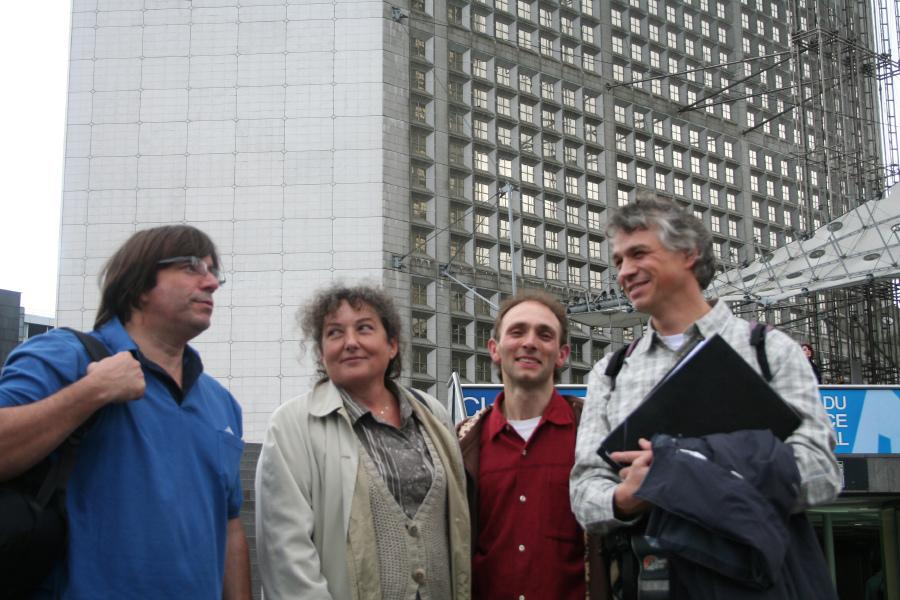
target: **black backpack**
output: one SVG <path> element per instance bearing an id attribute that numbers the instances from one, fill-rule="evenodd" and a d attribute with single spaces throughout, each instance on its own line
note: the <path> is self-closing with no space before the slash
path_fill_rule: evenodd
<path id="1" fill-rule="evenodd" d="M 28 598 L 51 571 L 54 565 L 64 557 L 67 537 L 65 490 L 68 478 L 74 466 L 79 444 L 96 418 L 96 412 L 60 445 L 55 452 L 16 478 L 0 483 L 0 600 L 15 600 Z M 111 355 L 108 350 L 99 340 L 82 332 L 66 328 L 77 336 L 86 349 L 93 363 Z"/>

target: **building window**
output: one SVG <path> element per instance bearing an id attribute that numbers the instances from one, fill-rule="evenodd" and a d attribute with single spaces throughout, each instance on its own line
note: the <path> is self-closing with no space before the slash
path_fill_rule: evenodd
<path id="1" fill-rule="evenodd" d="M 568 254 L 575 255 L 580 255 L 580 239 L 578 236 L 569 234 L 571 235 L 567 235 L 567 250 Z"/>
<path id="2" fill-rule="evenodd" d="M 486 246 L 478 245 L 476 247 L 475 258 L 475 262 L 477 266 L 481 266 L 486 267 L 490 266 L 490 247 Z"/>
<path id="3" fill-rule="evenodd" d="M 498 158 L 498 174 L 500 177 L 504 177 L 508 178 L 512 177 L 512 160 L 507 158 Z"/>
<path id="4" fill-rule="evenodd" d="M 590 44 L 594 44 L 594 30 L 592 26 L 587 24 L 582 24 L 581 31 L 581 37 L 583 42 Z"/>
<path id="5" fill-rule="evenodd" d="M 428 305 L 428 288 L 427 284 L 416 281 L 412 281 L 410 289 L 410 298 L 412 304 L 425 306 Z"/>
<path id="6" fill-rule="evenodd" d="M 522 265 L 523 275 L 527 276 L 536 277 L 537 275 L 537 258 L 530 256 L 524 256 L 522 260 Z"/>
<path id="7" fill-rule="evenodd" d="M 476 213 L 474 220 L 475 229 L 476 233 L 485 234 L 490 234 L 490 215 Z"/>
<path id="8" fill-rule="evenodd" d="M 479 59 L 472 59 L 472 76 L 479 77 L 485 79 L 487 78 L 487 61 Z"/>
<path id="9" fill-rule="evenodd" d="M 656 189 L 661 190 L 666 190 L 666 176 L 664 173 L 660 173 L 656 172 L 655 175 L 655 185 Z"/>
<path id="10" fill-rule="evenodd" d="M 559 280 L 559 263 L 554 261 L 547 261 L 545 268 L 545 273 L 546 279 L 551 280 Z"/>
<path id="11" fill-rule="evenodd" d="M 635 171 L 635 180 L 638 185 L 647 185 L 647 168 L 640 166 L 636 166 Z"/>
<path id="12" fill-rule="evenodd" d="M 534 165 L 522 163 L 520 169 L 520 181 L 528 183 L 534 183 Z"/>
<path id="13" fill-rule="evenodd" d="M 545 229 L 544 244 L 546 249 L 554 250 L 558 249 L 558 232 L 549 229 Z"/>
<path id="14" fill-rule="evenodd" d="M 428 339 L 428 319 L 423 317 L 418 317 L 414 316 L 412 319 L 411 332 L 413 338 Z"/>
<path id="15" fill-rule="evenodd" d="M 728 234 L 733 237 L 738 237 L 738 222 L 734 219 L 728 219 Z"/>
<path id="16" fill-rule="evenodd" d="M 546 168 L 543 172 L 543 186 L 547 188 L 558 189 L 557 173 Z"/>
<path id="17" fill-rule="evenodd" d="M 413 85 L 414 89 L 423 92 L 427 92 L 427 76 L 425 72 L 418 69 L 413 69 Z"/>
<path id="18" fill-rule="evenodd" d="M 458 345 L 466 345 L 467 341 L 467 324 L 464 322 L 455 320 L 451 322 L 451 343 Z"/>
<path id="19" fill-rule="evenodd" d="M 536 245 L 536 227 L 532 225 L 523 224 L 521 228 L 522 234 L 522 243 L 532 245 Z"/>
<path id="20" fill-rule="evenodd" d="M 542 111 L 542 127 L 547 128 L 556 129 L 556 115 L 552 110 L 544 109 Z"/>
<path id="21" fill-rule="evenodd" d="M 474 167 L 476 170 L 487 171 L 489 167 L 488 166 L 488 155 L 486 152 L 479 150 L 475 150 L 473 154 L 474 156 Z M 453 159 L 451 158 L 450 162 L 453 163 Z"/>
<path id="22" fill-rule="evenodd" d="M 486 16 L 482 13 L 474 13 L 472 16 L 472 30 L 478 33 L 486 33 Z"/>
<path id="23" fill-rule="evenodd" d="M 476 359 L 476 380 L 479 382 L 491 382 L 492 379 L 491 374 L 491 361 L 488 357 L 478 356 Z"/>
<path id="24" fill-rule="evenodd" d="M 475 181 L 473 188 L 473 193 L 475 201 L 485 203 L 489 201 L 490 190 L 489 189 L 489 184 L 482 181 Z"/>
<path id="25" fill-rule="evenodd" d="M 500 271 L 512 271 L 512 260 L 509 256 L 509 250 L 500 250 Z"/>
<path id="26" fill-rule="evenodd" d="M 526 193 L 522 193 L 521 196 L 520 201 L 523 213 L 536 214 L 535 209 L 535 198 L 533 195 Z"/>
<path id="27" fill-rule="evenodd" d="M 568 270 L 568 282 L 572 285 L 581 286 L 582 284 L 581 267 L 574 265 L 569 265 Z"/>
<path id="28" fill-rule="evenodd" d="M 412 367 L 414 372 L 421 374 L 428 374 L 428 359 L 429 351 L 421 348 L 413 348 L 413 356 Z"/>

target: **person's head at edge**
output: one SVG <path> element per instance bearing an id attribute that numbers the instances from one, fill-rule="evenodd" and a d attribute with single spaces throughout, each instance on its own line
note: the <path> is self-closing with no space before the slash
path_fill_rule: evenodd
<path id="1" fill-rule="evenodd" d="M 709 284 L 715 273 L 716 260 L 713 252 L 711 236 L 700 220 L 685 211 L 674 201 L 651 194 L 639 194 L 635 202 L 618 209 L 609 220 L 608 231 L 613 247 L 613 262 L 617 270 L 617 282 L 637 310 L 658 317 L 668 311 L 679 310 L 679 303 L 686 301 L 695 305 L 702 299 L 702 292 Z"/>
<path id="2" fill-rule="evenodd" d="M 492 360 L 497 367 L 500 380 L 505 383 L 530 384 L 537 386 L 545 384 L 552 378 L 553 384 L 559 381 L 562 368 L 569 354 L 568 335 L 568 322 L 565 307 L 553 296 L 543 291 L 533 290 L 520 293 L 508 299 L 501 305 L 494 323 L 492 338 L 487 341 Z"/>
<path id="3" fill-rule="evenodd" d="M 374 385 L 386 385 L 399 376 L 402 370 L 400 339 L 401 331 L 401 320 L 392 300 L 385 292 L 372 286 L 361 285 L 349 286 L 338 284 L 319 291 L 299 314 L 300 325 L 306 338 L 314 341 L 320 383 L 328 380 L 348 391 Z"/>
<path id="4" fill-rule="evenodd" d="M 814 351 L 810 343 L 802 343 L 801 347 L 806 357 L 811 360 L 814 358 Z"/>
<path id="5" fill-rule="evenodd" d="M 179 334 L 191 339 L 209 327 L 213 306 L 212 295 L 221 284 L 217 275 L 220 265 L 216 247 L 208 235 L 194 227 L 186 225 L 170 225 L 137 231 L 108 260 L 101 273 L 101 299 L 94 326 L 98 328 L 116 317 L 126 326 L 138 315 L 151 319 L 154 325 L 167 329 L 178 328 Z M 193 256 L 205 263 L 205 267 L 191 261 Z"/>

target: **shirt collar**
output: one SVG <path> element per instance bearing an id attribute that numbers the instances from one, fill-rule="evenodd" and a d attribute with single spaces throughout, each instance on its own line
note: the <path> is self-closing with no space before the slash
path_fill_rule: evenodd
<path id="1" fill-rule="evenodd" d="M 540 427 L 545 421 L 559 426 L 563 426 L 574 423 L 574 416 L 570 406 L 558 391 L 554 388 L 550 401 L 545 409 L 538 426 Z M 509 423 L 501 409 L 504 398 L 504 392 L 500 392 L 487 416 L 487 434 L 491 440 L 502 431 Z"/>
<path id="2" fill-rule="evenodd" d="M 142 365 L 164 377 L 171 378 L 164 370 L 146 357 L 128 333 L 124 326 L 118 318 L 114 317 L 100 327 L 97 331 L 101 339 L 113 354 L 123 351 L 131 352 Z M 187 344 L 184 349 L 182 361 L 182 384 L 180 390 L 185 397 L 190 389 L 203 373 L 203 364 L 198 352 Z"/>
<path id="3" fill-rule="evenodd" d="M 350 394 L 341 388 L 336 386 L 339 392 L 344 407 L 352 425 L 355 425 L 359 420 L 367 415 L 371 415 L 376 421 L 380 421 L 371 410 L 355 401 Z M 405 424 L 412 415 L 412 409 L 406 396 L 400 392 L 392 382 L 389 382 L 387 386 L 397 399 L 399 405 L 401 421 L 401 426 Z"/>
<path id="4" fill-rule="evenodd" d="M 711 310 L 689 326 L 685 331 L 688 340 L 693 340 L 698 337 L 705 339 L 723 331 L 732 313 L 725 302 L 717 298 L 710 301 Z M 654 329 L 651 319 L 648 323 L 644 337 L 640 339 L 634 350 L 633 354 L 641 354 L 647 352 L 654 343 L 662 343 L 660 334 Z"/>

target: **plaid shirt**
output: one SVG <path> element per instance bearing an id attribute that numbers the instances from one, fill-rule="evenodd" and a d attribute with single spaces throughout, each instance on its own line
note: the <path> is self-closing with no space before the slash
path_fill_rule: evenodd
<path id="1" fill-rule="evenodd" d="M 573 511 L 585 529 L 603 532 L 627 523 L 614 518 L 613 491 L 621 479 L 596 453 L 603 439 L 639 405 L 655 385 L 680 360 L 682 352 L 671 350 L 653 329 L 651 324 L 624 364 L 617 377 L 615 391 L 610 391 L 610 381 L 605 372 L 609 354 L 595 366 L 589 375 L 587 397 L 576 441 L 576 461 L 570 479 L 570 492 Z M 786 441 L 793 449 L 801 478 L 798 510 L 832 500 L 840 491 L 841 479 L 833 451 L 835 439 L 820 400 L 813 372 L 799 345 L 783 332 L 770 330 L 765 339 L 766 354 L 772 373 L 771 387 L 801 415 L 801 424 Z M 710 311 L 686 330 L 685 349 L 697 338 L 706 338 L 719 334 L 759 372 L 755 349 L 750 344 L 751 325 L 733 314 L 724 301 L 716 301 Z M 727 402 L 727 390 L 723 390 L 722 402 Z"/>

